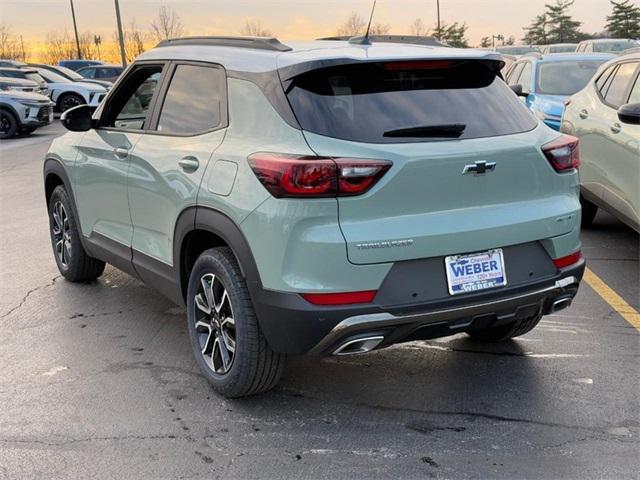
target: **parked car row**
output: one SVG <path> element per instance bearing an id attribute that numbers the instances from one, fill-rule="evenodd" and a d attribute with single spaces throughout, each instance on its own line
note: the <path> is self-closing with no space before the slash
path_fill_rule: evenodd
<path id="1" fill-rule="evenodd" d="M 632 39 L 591 39 L 576 43 L 560 43 L 544 45 L 521 45 L 499 46 L 494 49 L 503 54 L 518 56 L 533 53 L 549 54 L 550 53 L 611 53 L 620 54 L 628 50 L 640 47 L 640 41 Z"/>
<path id="2" fill-rule="evenodd" d="M 50 123 L 53 117 L 47 113 L 39 116 L 37 122 L 24 112 L 33 113 L 32 107 L 19 107 L 22 105 L 45 102 L 58 112 L 63 112 L 75 106 L 85 104 L 96 109 L 123 70 L 121 66 L 104 64 L 98 61 L 86 60 L 74 60 L 62 61 L 56 66 L 44 64 L 29 64 L 13 60 L 0 60 L 0 87 L 2 99 L 0 106 L 2 117 L 0 124 L 0 138 L 5 139 L 18 134 L 30 133 L 38 127 Z M 22 94 L 28 94 L 28 101 Z M 22 95 L 13 95 L 19 91 Z"/>

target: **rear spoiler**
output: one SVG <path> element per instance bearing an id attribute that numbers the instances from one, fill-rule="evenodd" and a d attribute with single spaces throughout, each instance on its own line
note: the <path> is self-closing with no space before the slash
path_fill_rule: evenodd
<path id="1" fill-rule="evenodd" d="M 439 56 L 436 58 L 421 57 L 411 58 L 378 58 L 369 60 L 359 60 L 351 58 L 346 58 L 322 59 L 299 63 L 284 67 L 278 69 L 281 81 L 287 90 L 285 83 L 302 74 L 312 71 L 336 66 L 369 63 L 379 63 L 399 61 L 406 62 L 425 60 L 431 60 L 438 61 L 442 60 L 482 62 L 493 72 L 498 76 L 505 63 L 500 54 L 493 52 L 487 52 L 484 56 L 454 57 Z"/>

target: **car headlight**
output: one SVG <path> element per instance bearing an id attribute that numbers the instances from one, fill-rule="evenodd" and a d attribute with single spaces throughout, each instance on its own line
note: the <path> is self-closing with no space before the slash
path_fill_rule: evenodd
<path id="1" fill-rule="evenodd" d="M 12 98 L 10 99 L 26 107 L 33 108 L 39 108 L 48 105 L 39 102 L 31 101 L 25 101 L 24 99 L 20 98 Z"/>

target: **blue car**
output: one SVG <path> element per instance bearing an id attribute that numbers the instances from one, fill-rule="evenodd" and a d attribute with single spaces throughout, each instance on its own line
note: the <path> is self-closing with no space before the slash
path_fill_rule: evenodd
<path id="1" fill-rule="evenodd" d="M 551 54 L 543 55 L 534 53 L 523 56 L 509 68 L 505 75 L 505 79 L 509 86 L 520 96 L 531 111 L 548 126 L 559 131 L 565 100 L 575 93 L 583 89 L 601 65 L 616 55 L 605 53 L 600 54 L 568 53 Z"/>

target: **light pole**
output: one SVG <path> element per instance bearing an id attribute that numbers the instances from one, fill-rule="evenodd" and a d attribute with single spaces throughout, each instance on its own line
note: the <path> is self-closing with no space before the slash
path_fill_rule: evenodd
<path id="1" fill-rule="evenodd" d="M 441 35 L 441 30 L 440 13 L 440 9 L 439 0 L 436 0 L 437 8 L 437 25 L 438 39 L 440 39 Z"/>
<path id="2" fill-rule="evenodd" d="M 119 1 L 115 0 L 115 8 L 117 23 L 119 42 L 120 46 L 121 60 L 123 68 L 126 68 L 127 65 L 125 47 L 124 42 L 124 38 L 120 13 L 119 5 Z"/>
<path id="3" fill-rule="evenodd" d="M 492 47 L 495 48 L 495 40 L 502 41 L 504 40 L 504 36 L 501 34 L 497 34 L 499 35 L 492 35 Z"/>
<path id="4" fill-rule="evenodd" d="M 73 0 L 70 0 L 71 9 L 73 24 L 75 36 L 77 51 L 77 55 L 78 59 L 82 59 L 82 53 L 81 55 L 80 45 L 77 27 Z"/>

